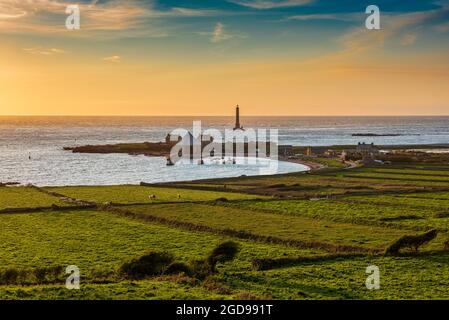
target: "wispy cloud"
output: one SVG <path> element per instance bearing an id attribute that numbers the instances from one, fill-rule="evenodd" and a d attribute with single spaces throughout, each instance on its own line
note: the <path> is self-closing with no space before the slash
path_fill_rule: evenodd
<path id="1" fill-rule="evenodd" d="M 247 36 L 246 34 L 240 33 L 230 33 L 227 29 L 227 28 L 223 23 L 219 22 L 217 22 L 214 27 L 213 31 L 209 32 L 198 32 L 196 33 L 200 35 L 209 37 L 211 43 L 218 43 L 235 38 L 246 38 Z"/>
<path id="2" fill-rule="evenodd" d="M 431 10 L 423 12 L 415 12 L 399 14 L 384 13 L 381 17 L 381 30 L 368 30 L 363 27 L 353 28 L 339 39 L 344 47 L 344 53 L 360 53 L 369 50 L 383 47 L 387 40 L 398 37 L 400 45 L 411 45 L 417 40 L 417 31 L 429 27 L 434 29 L 441 25 L 439 21 L 449 16 L 449 7 L 445 6 L 435 10 Z"/>
<path id="3" fill-rule="evenodd" d="M 67 1 L 61 0 L 40 0 L 30 1 L 0 0 L 0 31 L 5 32 L 42 32 L 46 33 L 55 32 L 61 32 L 65 31 L 65 17 L 67 17 L 65 10 L 68 5 L 73 4 Z M 135 1 L 120 1 L 116 0 L 101 4 L 94 1 L 88 4 L 79 4 L 82 20 L 82 28 L 86 30 L 102 30 L 121 29 L 129 27 L 145 14 L 145 8 L 137 5 Z"/>
<path id="4" fill-rule="evenodd" d="M 61 49 L 53 48 L 35 47 L 31 47 L 33 48 L 24 48 L 23 50 L 28 53 L 31 54 L 45 55 L 46 56 L 60 54 L 66 53 L 67 52 Z"/>
<path id="5" fill-rule="evenodd" d="M 166 34 L 162 31 L 152 27 L 152 19 L 168 17 L 196 17 L 220 15 L 219 10 L 191 9 L 176 7 L 163 11 L 156 9 L 152 0 L 141 1 L 135 0 L 119 0 L 101 1 L 94 0 L 89 3 L 80 3 L 81 21 L 81 31 L 77 34 L 86 35 L 93 32 L 124 31 L 134 31 L 139 34 L 159 36 Z M 65 10 L 68 5 L 73 5 L 73 1 L 65 0 L 28 0 L 24 1 L 12 0 L 0 0 L 0 32 L 15 33 L 19 32 L 46 33 L 62 33 L 67 32 L 65 25 L 66 14 Z"/>
<path id="6" fill-rule="evenodd" d="M 269 9 L 287 7 L 292 7 L 304 5 L 312 2 L 315 0 L 277 0 L 279 1 L 273 0 L 231 0 L 228 2 L 231 2 L 239 5 L 256 9 Z"/>
<path id="7" fill-rule="evenodd" d="M 120 63 L 121 61 L 121 56 L 115 55 L 114 56 L 106 57 L 102 59 L 103 61 L 113 63 Z"/>
<path id="8" fill-rule="evenodd" d="M 341 13 L 337 14 L 303 14 L 290 16 L 285 19 L 286 20 L 297 20 L 301 21 L 318 20 L 327 20 L 348 21 L 354 21 L 361 20 L 362 17 L 363 19 L 363 14 L 359 13 Z"/>
<path id="9" fill-rule="evenodd" d="M 232 38 L 230 37 L 232 36 L 226 33 L 224 25 L 222 23 L 218 22 L 215 26 L 214 30 L 212 34 L 211 42 L 216 43 Z"/>

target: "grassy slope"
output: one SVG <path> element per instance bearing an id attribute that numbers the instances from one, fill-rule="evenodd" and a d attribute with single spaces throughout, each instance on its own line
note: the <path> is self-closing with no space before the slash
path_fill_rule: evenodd
<path id="1" fill-rule="evenodd" d="M 256 197 L 252 195 L 234 193 L 183 189 L 150 187 L 142 186 L 130 186 L 89 187 L 91 186 L 81 187 L 64 187 L 48 188 L 48 190 L 69 196 L 75 198 L 88 201 L 92 201 L 100 203 L 108 202 L 121 203 L 146 203 L 172 201 L 183 201 L 214 200 L 221 197 L 225 197 L 230 200 L 235 199 L 250 199 Z M 149 199 L 149 195 L 154 195 L 157 197 L 152 200 Z M 179 199 L 178 194 L 181 196 Z"/>
<path id="2" fill-rule="evenodd" d="M 183 260 L 187 261 L 204 257 L 211 249 L 226 237 L 209 234 L 191 232 L 121 217 L 108 212 L 94 211 L 78 211 L 74 212 L 53 212 L 34 214 L 15 214 L 3 215 L 0 219 L 0 253 L 0 268 L 11 267 L 21 268 L 34 267 L 43 267 L 49 265 L 78 265 L 86 275 L 93 270 L 115 270 L 124 261 L 136 256 L 141 255 L 150 250 L 168 250 Z M 268 245 L 238 240 L 242 245 L 242 252 L 235 268 L 249 268 L 251 259 L 257 257 L 308 254 L 310 251 L 278 246 Z"/>
<path id="3" fill-rule="evenodd" d="M 27 187 L 0 187 L 0 209 L 13 208 L 45 207 L 49 207 L 54 204 L 61 206 L 66 204 L 57 198 L 44 193 L 37 190 L 33 188 Z"/>
<path id="4" fill-rule="evenodd" d="M 283 216 L 274 214 L 251 211 L 234 208 L 193 204 L 178 205 L 134 206 L 129 208 L 131 211 L 159 216 L 171 219 L 215 227 L 221 229 L 230 228 L 236 230 L 244 230 L 256 234 L 268 236 L 275 236 L 287 240 L 318 241 L 344 245 L 361 245 L 369 247 L 383 247 L 389 242 L 403 235 L 404 231 L 375 227 L 354 225 L 306 218 L 292 215 Z"/>
<path id="5" fill-rule="evenodd" d="M 449 217 L 441 218 L 437 218 L 434 214 L 447 212 L 441 208 L 436 209 L 432 207 L 424 208 L 420 205 L 414 207 L 410 205 L 400 205 L 400 200 L 398 205 L 393 201 L 389 203 L 375 203 L 376 196 L 365 196 L 361 199 L 367 199 L 366 201 L 332 200 L 322 200 L 318 201 L 302 200 L 255 202 L 228 203 L 227 206 L 237 206 L 241 208 L 246 208 L 258 212 L 262 211 L 281 214 L 308 217 L 317 219 L 352 223 L 361 225 L 384 226 L 392 227 L 398 229 L 415 230 L 434 227 L 444 230 L 448 229 Z M 343 199 L 354 199 L 352 197 Z"/>
<path id="6" fill-rule="evenodd" d="M 310 263 L 299 266 L 271 270 L 260 272 L 252 271 L 248 273 L 238 273 L 226 275 L 226 283 L 232 288 L 238 288 L 245 287 L 252 292 L 259 294 L 272 293 L 273 298 L 288 299 L 449 299 L 449 292 L 447 288 L 449 284 L 449 254 L 443 254 L 428 255 L 420 257 L 403 257 L 399 258 L 383 257 L 356 258 Z M 380 270 L 380 290 L 369 290 L 364 286 L 367 277 L 366 268 L 371 265 L 377 265 Z"/>
<path id="7" fill-rule="evenodd" d="M 180 204 L 134 206 L 130 209 L 170 218 L 224 228 L 236 228 L 279 237 L 324 241 L 337 243 L 341 241 L 372 246 L 383 245 L 398 235 L 409 233 L 416 227 L 424 228 L 436 226 L 441 229 L 447 229 L 448 218 L 434 218 L 435 211 L 446 211 L 449 194 L 449 167 L 442 165 L 408 165 L 406 169 L 389 167 L 348 170 L 315 174 L 292 174 L 274 177 L 241 178 L 201 181 L 201 186 L 221 190 L 223 186 L 253 193 L 299 197 L 317 194 L 345 194 L 370 191 L 372 195 L 339 197 L 335 200 L 230 201 L 214 205 Z M 216 280 L 229 289 L 229 294 L 202 284 L 194 285 L 171 279 L 152 279 L 135 282 L 124 281 L 107 284 L 83 284 L 81 292 L 69 291 L 57 285 L 21 287 L 0 285 L 0 296 L 8 299 L 25 298 L 75 299 L 86 298 L 102 299 L 117 298 L 158 299 L 238 298 L 237 294 L 246 291 L 262 296 L 271 296 L 278 299 L 406 299 L 449 298 L 449 254 L 440 251 L 444 234 L 417 256 L 389 257 L 374 256 L 320 261 L 266 271 L 251 271 L 251 258 L 306 256 L 323 252 L 296 249 L 289 247 L 238 240 L 242 245 L 242 251 L 235 262 L 220 267 Z M 56 212 L 0 216 L 0 268 L 14 266 L 19 268 L 61 264 L 78 264 L 86 274 L 98 269 L 115 270 L 122 261 L 151 249 L 168 250 L 186 261 L 204 256 L 213 246 L 225 238 L 211 233 L 198 233 L 121 217 L 108 212 L 92 211 Z M 148 202 L 148 194 L 156 194 L 156 201 L 178 201 L 177 193 L 182 193 L 181 201 L 209 201 L 221 197 L 231 199 L 248 199 L 255 196 L 230 193 L 131 186 L 114 187 L 89 187 L 51 188 L 54 191 L 78 198 L 103 202 L 133 203 Z M 381 290 L 370 291 L 365 288 L 365 267 L 376 264 L 381 269 Z M 14 197 L 0 193 L 4 202 L 11 203 Z M 404 193 L 404 191 L 427 190 L 428 192 Z M 403 218 L 408 215 L 420 218 Z"/>

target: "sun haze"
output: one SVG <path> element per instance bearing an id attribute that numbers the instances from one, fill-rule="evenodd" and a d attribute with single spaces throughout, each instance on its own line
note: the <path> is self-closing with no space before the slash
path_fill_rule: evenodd
<path id="1" fill-rule="evenodd" d="M 365 25 L 367 1 L 354 0 L 341 3 L 328 0 L 302 1 L 271 0 L 225 1 L 124 1 L 80 1 L 81 30 L 67 30 L 65 24 L 67 16 L 65 10 L 70 1 L 46 0 L 37 3 L 0 0 L 0 115 L 225 115 L 238 103 L 244 107 L 246 115 L 449 115 L 449 3 L 424 0 L 417 3 L 377 0 L 381 13 L 381 30 L 366 30 Z"/>

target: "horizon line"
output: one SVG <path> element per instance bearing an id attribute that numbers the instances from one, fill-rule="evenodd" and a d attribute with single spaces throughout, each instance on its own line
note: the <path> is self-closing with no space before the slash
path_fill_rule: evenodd
<path id="1" fill-rule="evenodd" d="M 142 115 L 103 115 L 99 114 L 93 115 L 74 115 L 76 114 L 71 115 L 45 114 L 41 115 L 37 114 L 31 114 L 29 115 L 0 115 L 0 117 L 235 117 L 235 115 Z M 298 115 L 294 114 L 274 115 L 258 115 L 251 114 L 247 115 L 241 115 L 240 118 L 251 117 L 449 117 L 449 114 L 427 114 L 387 115 L 378 115 L 374 114 L 364 115 L 351 115 L 347 114 L 341 115 Z"/>

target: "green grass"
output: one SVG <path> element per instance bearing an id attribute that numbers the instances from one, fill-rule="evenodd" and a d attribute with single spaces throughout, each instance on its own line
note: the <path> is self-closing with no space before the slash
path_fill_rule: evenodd
<path id="1" fill-rule="evenodd" d="M 204 201 L 214 200 L 221 197 L 225 197 L 230 200 L 239 199 L 251 199 L 257 197 L 252 195 L 242 194 L 230 192 L 221 192 L 197 190 L 153 187 L 128 185 L 126 186 L 114 186 L 104 187 L 100 186 L 72 187 L 64 187 L 48 188 L 48 190 L 74 198 L 101 203 L 108 202 L 129 204 L 130 203 L 151 203 L 155 202 Z M 155 199 L 149 199 L 149 195 L 156 195 Z"/>
<path id="2" fill-rule="evenodd" d="M 0 287 L 0 296 L 2 299 L 13 300 L 27 299 L 28 300 L 48 299 L 67 300 L 126 300 L 130 299 L 135 300 L 173 300 L 184 299 L 188 300 L 193 299 L 197 300 L 202 299 L 229 299 L 229 295 L 220 294 L 201 286 L 192 286 L 188 284 L 176 283 L 175 281 L 152 279 L 135 282 L 123 281 L 123 282 L 103 284 L 83 284 L 82 281 L 80 290 L 67 290 L 64 285 L 40 285 L 24 287 L 18 286 L 6 286 Z"/>
<path id="3" fill-rule="evenodd" d="M 449 172 L 448 170 L 426 169 L 405 169 L 383 168 L 379 168 L 377 169 L 372 169 L 366 170 L 370 172 L 385 174 L 385 173 L 390 174 L 414 175 L 423 175 L 440 176 L 444 176 L 449 177 Z"/>
<path id="4" fill-rule="evenodd" d="M 352 173 L 345 175 L 351 177 L 370 178 L 385 179 L 400 180 L 415 181 L 420 180 L 420 182 L 424 181 L 444 183 L 445 182 L 449 183 L 449 175 L 434 175 L 426 174 L 428 175 L 418 174 L 413 175 L 409 174 L 397 173 L 390 172 L 386 173 L 374 172 L 361 172 L 359 173 Z"/>
<path id="5" fill-rule="evenodd" d="M 446 210 L 435 209 L 404 206 L 390 204 L 366 203 L 326 200 L 315 201 L 305 200 L 279 200 L 277 201 L 271 201 L 228 203 L 222 205 L 233 207 L 246 208 L 256 212 L 265 212 L 302 217 L 307 217 L 322 220 L 351 223 L 360 225 L 383 226 L 399 229 L 410 230 L 420 230 L 434 227 L 446 230 L 449 228 L 449 218 L 437 218 L 433 215 L 437 213 L 446 212 Z M 403 218 L 407 216 L 415 216 L 415 218 Z M 369 197 L 361 197 L 365 199 Z"/>
<path id="6" fill-rule="evenodd" d="M 429 212 L 434 211 L 449 211 L 449 201 L 443 199 L 433 198 L 422 198 L 413 196 L 405 195 L 375 195 L 371 196 L 350 196 L 342 198 L 347 201 L 365 203 L 376 204 L 380 206 L 384 205 L 391 206 L 402 206 L 410 208 L 428 208 L 434 210 L 429 210 Z"/>
<path id="7" fill-rule="evenodd" d="M 449 193 L 448 191 L 444 192 L 426 192 L 416 193 L 400 194 L 395 196 L 400 197 L 402 197 L 410 199 L 416 198 L 417 199 L 421 199 L 422 202 L 426 202 L 430 200 L 441 200 L 445 201 L 449 200 Z"/>
<path id="8" fill-rule="evenodd" d="M 184 261 L 203 258 L 215 245 L 228 238 L 216 235 L 186 231 L 160 225 L 152 224 L 122 217 L 107 212 L 93 211 L 75 211 L 71 212 L 52 212 L 33 214 L 9 214 L 0 216 L 0 253 L 0 269 L 10 267 L 21 269 L 60 265 L 77 265 L 83 274 L 88 274 L 94 270 L 116 270 L 122 262 L 136 256 L 141 255 L 150 250 L 165 250 L 169 251 Z M 249 268 L 251 259 L 258 257 L 273 256 L 277 257 L 300 254 L 312 254 L 319 251 L 302 250 L 274 245 L 269 245 L 238 240 L 242 247 L 239 258 L 235 263 L 234 268 Z"/>
<path id="9" fill-rule="evenodd" d="M 348 245 L 365 246 L 373 248 L 382 248 L 389 242 L 403 235 L 408 232 L 384 228 L 326 221 L 291 215 L 282 215 L 244 210 L 237 208 L 191 204 L 169 205 L 135 206 L 128 207 L 132 212 L 147 213 L 154 216 L 158 216 L 175 220 L 184 221 L 206 226 L 210 226 L 221 229 L 230 228 L 236 230 L 242 230 L 261 235 L 278 237 L 286 240 L 315 241 L 326 242 L 341 245 Z"/>
<path id="10" fill-rule="evenodd" d="M 360 246 L 368 248 L 383 248 L 390 242 L 406 234 L 413 234 L 432 227 L 438 228 L 440 233 L 436 240 L 423 247 L 418 255 L 410 254 L 398 257 L 371 256 L 338 258 L 311 262 L 265 271 L 255 271 L 250 267 L 254 258 L 292 258 L 327 254 L 322 250 L 310 250 L 226 237 L 213 232 L 197 232 L 186 230 L 183 225 L 169 226 L 127 217 L 107 211 L 85 210 L 11 214 L 0 214 L 0 271 L 9 268 L 25 269 L 58 265 L 65 266 L 74 264 L 80 266 L 82 279 L 80 292 L 65 290 L 64 284 L 17 286 L 0 285 L 0 296 L 4 299 L 238 299 L 242 293 L 278 299 L 449 299 L 449 253 L 442 251 L 443 243 L 449 235 L 440 231 L 449 230 L 449 212 L 449 165 L 410 164 L 405 166 L 391 166 L 345 170 L 334 169 L 310 174 L 296 173 L 277 176 L 212 179 L 199 182 L 180 183 L 184 187 L 170 188 L 150 186 L 70 187 L 47 188 L 57 193 L 87 201 L 120 203 L 123 210 L 214 228 L 217 231 L 229 229 L 283 239 Z M 180 277 L 163 277 L 131 282 L 117 277 L 109 279 L 111 283 L 92 283 L 93 275 L 98 271 L 106 272 L 117 270 L 121 263 L 151 250 L 167 250 L 185 262 L 205 257 L 218 243 L 230 239 L 240 243 L 241 251 L 234 262 L 219 265 L 219 273 L 203 283 Z M 32 188 L 0 188 L 0 208 L 49 207 L 53 204 L 64 205 L 59 199 Z M 369 290 L 365 289 L 366 269 L 370 264 L 379 266 L 381 273 L 381 290 Z M 339 195 L 327 200 L 313 201 L 302 199 L 326 195 Z M 223 197 L 234 201 L 224 202 L 212 202 Z M 206 188 L 210 191 L 186 189 L 186 187 Z M 157 195 L 155 201 L 148 198 L 149 194 Z M 238 192 L 223 192 L 224 187 Z M 279 196 L 285 199 L 276 199 L 271 196 Z M 208 280 L 216 283 L 208 286 Z"/>
<path id="11" fill-rule="evenodd" d="M 449 292 L 447 288 L 449 284 L 449 253 L 443 254 L 439 253 L 415 257 L 401 257 L 397 258 L 385 257 L 366 257 L 309 263 L 298 266 L 259 272 L 253 271 L 244 273 L 240 272 L 227 274 L 224 282 L 233 289 L 244 288 L 257 294 L 271 294 L 274 299 L 449 299 Z M 367 277 L 366 268 L 371 265 L 377 265 L 380 270 L 380 290 L 368 290 L 364 284 Z"/>
<path id="12" fill-rule="evenodd" d="M 308 197 L 320 195 L 333 195 L 387 192 L 406 192 L 425 189 L 437 191 L 442 188 L 449 188 L 449 176 L 444 174 L 449 172 L 439 169 L 434 172 L 431 165 L 418 169 L 413 167 L 405 169 L 395 168 L 367 168 L 363 167 L 349 170 L 328 170 L 306 174 L 302 173 L 295 173 L 277 176 L 255 177 L 245 177 L 203 181 L 199 182 L 202 186 L 216 187 L 220 188 L 225 184 L 227 189 L 263 195 L 270 195 L 288 197 Z M 191 181 L 188 185 L 196 185 Z"/>
<path id="13" fill-rule="evenodd" d="M 50 207 L 54 204 L 60 206 L 67 205 L 61 201 L 57 198 L 30 187 L 0 187 L 0 210 L 8 208 Z"/>

